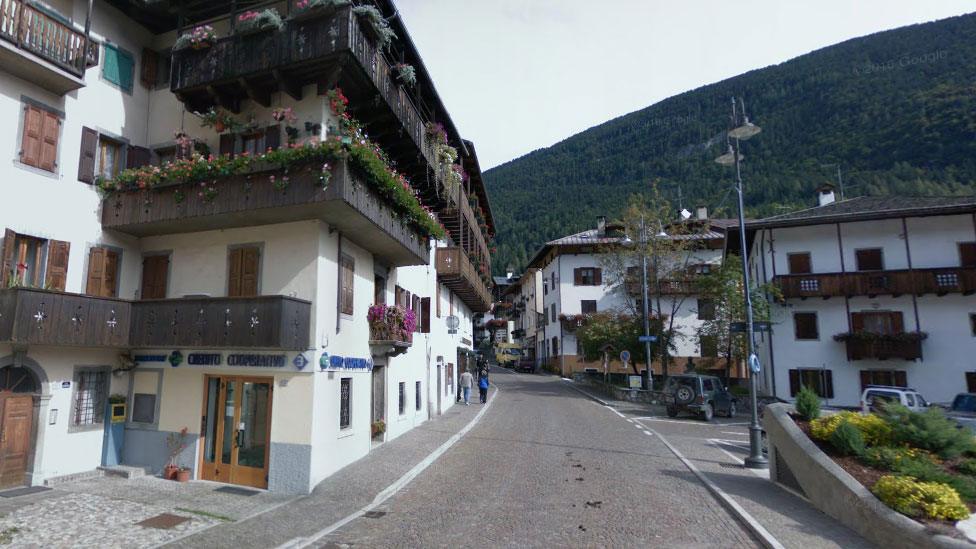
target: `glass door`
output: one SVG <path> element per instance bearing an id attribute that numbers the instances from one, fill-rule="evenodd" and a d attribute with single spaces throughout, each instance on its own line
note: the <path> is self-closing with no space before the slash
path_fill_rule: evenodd
<path id="1" fill-rule="evenodd" d="M 273 378 L 207 376 L 205 382 L 206 394 L 202 427 L 204 439 L 202 457 L 201 478 L 262 488 L 267 488 L 268 463 L 270 440 L 271 401 Z"/>

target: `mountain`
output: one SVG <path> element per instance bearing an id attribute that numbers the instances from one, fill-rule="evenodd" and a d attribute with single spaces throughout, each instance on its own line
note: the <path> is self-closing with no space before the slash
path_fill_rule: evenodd
<path id="1" fill-rule="evenodd" d="M 734 215 L 735 199 L 731 194 L 733 170 L 713 162 L 726 149 L 723 132 L 729 119 L 731 96 L 744 97 L 748 116 L 764 131 L 742 145 L 746 208 L 751 216 L 764 216 L 814 204 L 814 187 L 836 180 L 836 165 L 840 164 L 846 195 L 940 195 L 974 193 L 976 170 L 976 13 L 934 22 L 910 26 L 850 40 L 784 62 L 689 91 L 586 130 L 563 141 L 493 168 L 484 174 L 496 218 L 498 250 L 492 263 L 496 273 L 510 264 L 520 270 L 544 242 L 594 226 L 596 216 L 619 214 L 631 194 L 647 189 L 650 181 L 657 181 L 663 194 L 677 204 L 679 189 L 684 208 L 705 204 L 717 215 Z"/>

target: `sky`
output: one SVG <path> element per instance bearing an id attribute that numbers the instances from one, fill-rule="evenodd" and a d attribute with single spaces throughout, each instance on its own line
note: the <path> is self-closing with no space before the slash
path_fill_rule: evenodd
<path id="1" fill-rule="evenodd" d="M 396 0 L 397 7 L 451 116 L 464 138 L 474 141 L 483 170 L 553 144 L 590 127 L 653 104 L 668 97 L 859 36 L 976 11 L 975 0 Z"/>

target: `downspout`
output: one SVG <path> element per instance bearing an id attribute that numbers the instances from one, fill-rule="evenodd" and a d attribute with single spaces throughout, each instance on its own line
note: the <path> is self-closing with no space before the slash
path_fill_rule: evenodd
<path id="1" fill-rule="evenodd" d="M 341 318 L 342 282 L 342 233 L 337 231 L 338 244 L 337 249 L 337 277 L 336 294 L 337 298 L 336 305 L 336 334 L 340 334 Z"/>
<path id="2" fill-rule="evenodd" d="M 775 368 L 775 364 L 773 339 L 771 331 L 768 338 L 769 360 L 769 369 L 771 376 L 772 395 L 776 397 Z M 767 275 L 765 246 L 766 242 L 766 231 L 762 230 L 760 234 L 760 256 L 762 264 L 762 271 L 764 284 L 769 284 L 769 279 Z M 771 234 L 773 229 L 770 229 L 770 252 L 772 255 L 773 249 Z M 765 333 L 763 336 L 766 339 Z"/>
<path id="3" fill-rule="evenodd" d="M 836 223 L 836 228 L 842 276 L 846 274 L 846 269 L 843 252 L 843 247 L 840 223 Z M 848 326 L 848 332 L 852 332 L 852 324 L 848 292 L 845 290 L 844 295 L 846 318 Z M 847 352 L 847 360 L 850 364 L 850 356 Z M 844 276 L 842 280 L 846 281 L 846 276 Z"/>
<path id="4" fill-rule="evenodd" d="M 916 327 L 916 333 L 920 332 L 920 320 L 917 302 L 917 294 L 915 286 L 915 279 L 911 255 L 906 218 L 902 217 L 901 219 L 907 259 L 910 279 L 912 280 L 912 299 L 913 309 Z M 920 360 L 924 362 L 921 341 L 919 347 Z"/>
<path id="5" fill-rule="evenodd" d="M 91 22 L 93 10 L 93 4 L 94 0 L 88 0 L 84 36 L 83 46 L 79 70 L 83 81 L 87 70 L 88 52 L 90 41 Z M 17 28 L 18 36 L 20 36 L 20 32 Z"/>

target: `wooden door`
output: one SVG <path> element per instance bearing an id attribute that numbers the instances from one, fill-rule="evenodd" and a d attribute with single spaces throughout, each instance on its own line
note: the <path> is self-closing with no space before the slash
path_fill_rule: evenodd
<path id="1" fill-rule="evenodd" d="M 33 423 L 33 397 L 29 395 L 16 395 L 8 393 L 0 395 L 0 412 L 2 416 L 0 428 L 0 489 L 24 485 L 31 451 L 31 439 Z"/>
<path id="2" fill-rule="evenodd" d="M 201 478 L 211 480 L 266 489 L 268 481 L 273 378 L 216 376 L 207 376 L 205 380 L 205 398 L 202 422 L 203 432 L 203 453 L 201 457 Z"/>
<path id="3" fill-rule="evenodd" d="M 372 372 L 372 395 L 371 422 L 375 422 L 381 420 L 385 420 L 386 374 L 385 375 L 386 368 L 382 365 L 374 365 Z"/>
<path id="4" fill-rule="evenodd" d="M 86 291 L 87 295 L 102 297 L 115 297 L 117 289 L 118 263 L 118 253 L 110 248 L 94 247 L 90 251 Z"/>
<path id="5" fill-rule="evenodd" d="M 162 299 L 166 298 L 169 257 L 165 255 L 146 256 L 143 261 L 143 271 L 141 295 L 142 299 Z"/>
<path id="6" fill-rule="evenodd" d="M 232 249 L 229 253 L 229 272 L 228 297 L 252 297 L 258 295 L 258 282 L 260 262 L 260 249 L 254 245 Z"/>

